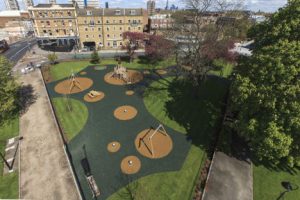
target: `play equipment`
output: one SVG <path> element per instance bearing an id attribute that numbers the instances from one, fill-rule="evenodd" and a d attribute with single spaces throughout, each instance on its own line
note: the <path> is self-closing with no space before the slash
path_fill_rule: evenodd
<path id="1" fill-rule="evenodd" d="M 76 87 L 81 91 L 82 91 L 82 88 L 79 81 L 77 79 L 76 74 L 72 72 L 72 73 L 69 79 L 70 81 L 70 86 L 69 93 L 71 94 L 73 89 Z"/>
<path id="2" fill-rule="evenodd" d="M 143 144 L 152 156 L 154 159 L 155 155 L 155 149 L 153 145 L 153 139 L 156 134 L 161 134 L 165 136 L 165 137 L 169 137 L 163 125 L 161 124 L 159 124 L 159 125 L 152 133 L 153 129 L 151 128 L 147 131 L 145 135 L 140 138 L 139 137 L 138 148 L 141 148 L 142 143 Z M 148 138 L 147 136 L 150 134 L 150 135 Z M 146 140 L 146 137 L 148 141 L 144 141 Z M 150 145 L 150 146 L 148 145 L 149 143 Z"/>
<path id="3" fill-rule="evenodd" d="M 115 78 L 120 79 L 127 83 L 127 84 L 131 84 L 131 79 L 129 75 L 128 74 L 127 68 L 122 66 L 119 62 L 118 64 L 115 68 L 114 66 L 114 71 L 111 76 L 111 77 Z"/>
<path id="4" fill-rule="evenodd" d="M 93 90 L 89 92 L 88 95 L 89 97 L 93 99 L 94 98 L 99 97 L 97 96 L 101 96 L 101 93 L 94 90 Z"/>

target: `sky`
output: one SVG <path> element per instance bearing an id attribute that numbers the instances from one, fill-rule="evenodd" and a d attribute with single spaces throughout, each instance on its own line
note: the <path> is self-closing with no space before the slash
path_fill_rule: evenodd
<path id="1" fill-rule="evenodd" d="M 248 10 L 257 11 L 259 10 L 267 12 L 273 12 L 275 11 L 286 4 L 287 0 L 244 0 L 245 2 L 245 8 Z M 114 8 L 112 7 L 141 8 L 146 8 L 146 4 L 147 0 L 100 0 L 100 4 L 103 8 L 105 3 L 105 2 L 109 2 L 109 7 Z M 181 7 L 179 8 L 184 8 L 184 5 L 183 1 L 185 0 L 169 0 L 169 5 L 175 4 L 175 5 Z M 163 8 L 165 7 L 166 3 L 167 0 L 156 0 L 156 7 Z M 4 1 L 5 0 L 0 0 L 0 10 L 5 10 Z M 47 0 L 34 0 L 35 5 L 36 4 L 41 3 L 47 3 Z M 67 0 L 57 0 L 57 3 L 66 3 L 69 1 Z M 21 7 L 23 7 L 23 3 L 22 0 L 18 0 Z"/>

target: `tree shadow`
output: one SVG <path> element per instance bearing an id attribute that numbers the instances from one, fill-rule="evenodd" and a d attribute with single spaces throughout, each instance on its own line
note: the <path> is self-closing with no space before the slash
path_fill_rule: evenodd
<path id="1" fill-rule="evenodd" d="M 30 84 L 26 85 L 24 85 L 20 87 L 19 91 L 18 95 L 19 94 L 18 102 L 20 110 L 20 114 L 25 114 L 28 110 L 29 107 L 36 102 L 37 96 L 34 92 L 33 86 Z"/>
<path id="2" fill-rule="evenodd" d="M 187 133 L 187 140 L 191 141 L 195 145 L 205 150 L 209 150 L 209 146 L 215 137 L 215 133 L 219 126 L 221 126 L 221 113 L 227 91 L 230 83 L 225 79 L 215 76 L 208 76 L 207 80 L 195 91 L 191 82 L 187 79 L 173 79 L 172 83 L 169 84 L 168 91 L 171 99 L 165 104 L 166 111 L 169 117 L 183 127 L 184 127 Z M 196 91 L 198 94 L 194 95 Z"/>

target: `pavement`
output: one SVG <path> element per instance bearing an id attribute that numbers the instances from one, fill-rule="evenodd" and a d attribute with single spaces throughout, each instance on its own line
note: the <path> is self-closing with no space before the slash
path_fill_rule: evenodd
<path id="1" fill-rule="evenodd" d="M 48 200 L 69 199 L 75 200 L 80 199 L 76 187 L 68 161 L 63 148 L 63 144 L 58 130 L 55 123 L 50 107 L 46 90 L 43 84 L 41 74 L 39 70 L 36 70 L 28 74 L 21 76 L 19 79 L 22 85 L 31 85 L 34 92 L 33 96 L 35 97 L 28 109 L 20 118 L 20 135 L 24 137 L 20 144 L 20 173 L 19 177 L 20 191 L 20 199 L 46 199 Z"/>
<path id="2" fill-rule="evenodd" d="M 203 200 L 253 200 L 253 185 L 252 170 L 251 163 L 247 162 L 248 161 L 238 159 L 234 157 L 230 157 L 222 152 L 216 152 L 213 161 L 210 173 L 205 190 L 205 194 L 204 195 Z"/>
<path id="3" fill-rule="evenodd" d="M 12 62 L 13 62 L 17 63 L 26 53 L 26 52 L 30 50 L 32 46 L 33 46 L 36 44 L 36 40 L 34 39 L 26 39 L 9 45 L 10 48 L 2 54 L 4 55 L 4 56 Z"/>

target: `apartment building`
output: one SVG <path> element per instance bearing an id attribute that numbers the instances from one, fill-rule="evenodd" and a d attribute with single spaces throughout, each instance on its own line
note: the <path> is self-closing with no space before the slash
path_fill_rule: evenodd
<path id="1" fill-rule="evenodd" d="M 77 16 L 76 7 L 73 6 L 73 4 L 39 4 L 35 6 L 28 8 L 30 15 L 34 22 L 34 31 L 40 46 L 73 46 L 78 44 L 78 33 Z"/>
<path id="2" fill-rule="evenodd" d="M 87 8 L 85 9 L 78 9 L 78 25 L 80 40 L 81 47 L 85 47 L 93 49 L 106 48 L 104 49 L 116 48 L 120 48 L 124 43 L 123 39 L 122 34 L 127 31 L 134 32 L 143 32 L 145 27 L 148 22 L 148 16 L 146 11 L 142 9 L 106 9 L 102 8 L 102 9 Z"/>

